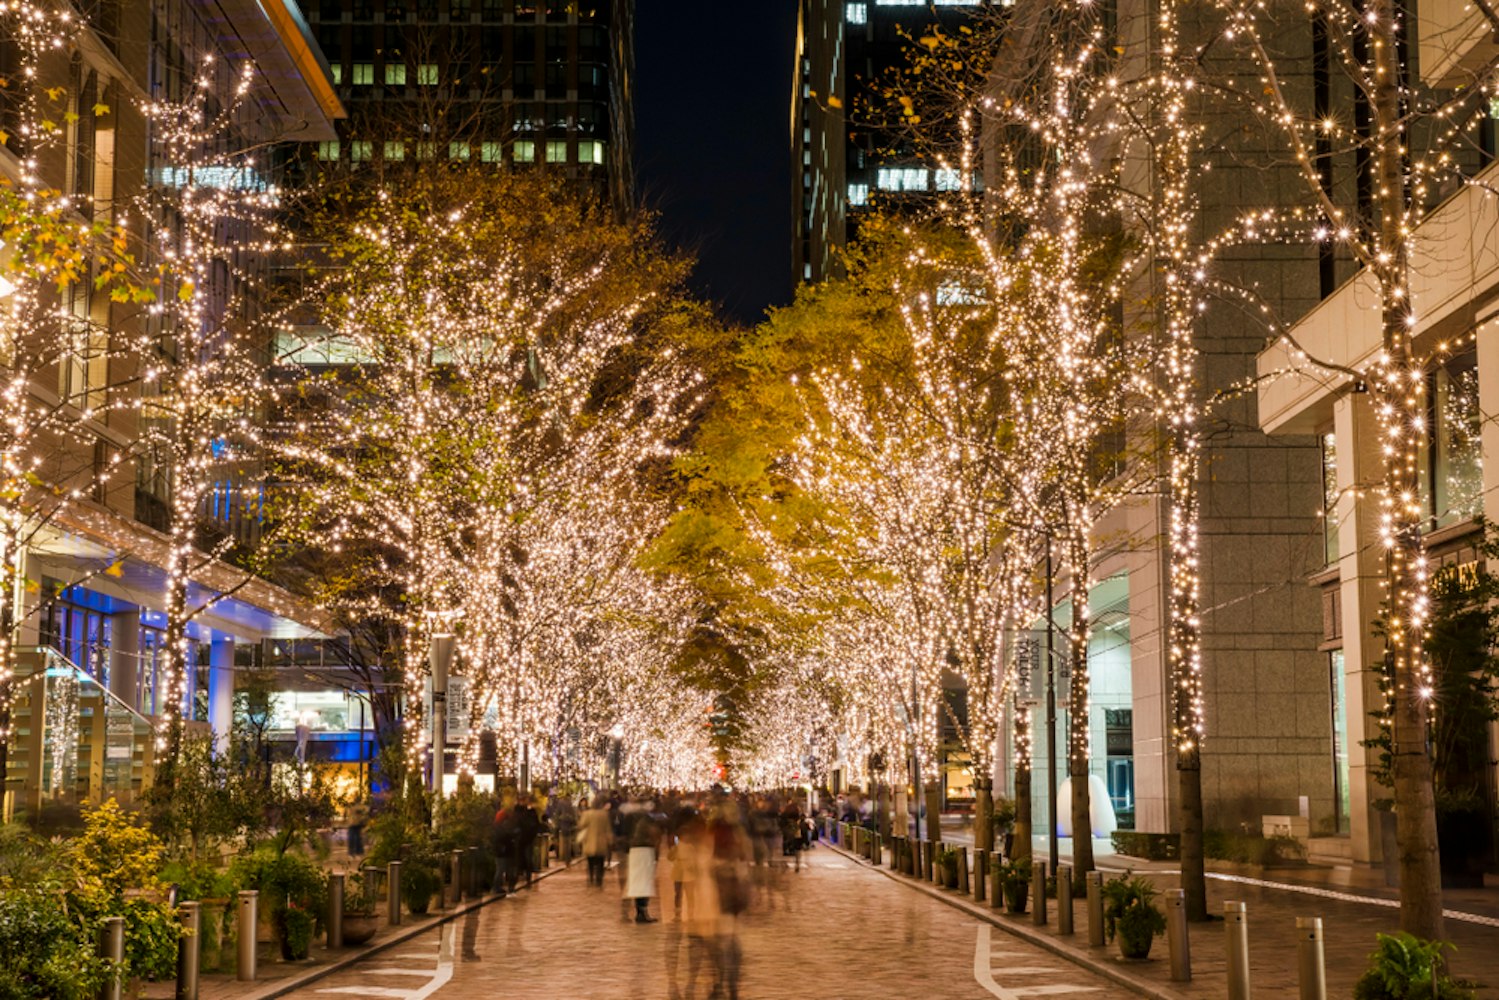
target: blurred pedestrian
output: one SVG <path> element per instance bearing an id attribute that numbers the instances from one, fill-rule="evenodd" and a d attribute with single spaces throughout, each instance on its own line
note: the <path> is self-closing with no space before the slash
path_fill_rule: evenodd
<path id="1" fill-rule="evenodd" d="M 491 845 L 496 862 L 493 891 L 502 895 L 513 891 L 517 880 L 516 859 L 516 847 L 519 834 L 519 824 L 515 800 L 508 794 L 502 797 L 502 804 L 495 816 L 491 831 Z"/>
<path id="2" fill-rule="evenodd" d="M 591 807 L 584 811 L 579 819 L 577 839 L 581 851 L 586 859 L 589 885 L 603 886 L 606 863 L 613 835 L 610 812 L 607 801 L 603 796 L 598 796 Z"/>
<path id="3" fill-rule="evenodd" d="M 523 874 L 528 887 L 532 884 L 536 863 L 535 847 L 537 839 L 543 828 L 543 824 L 532 803 L 531 795 L 521 795 L 516 807 L 516 821 L 517 831 L 515 841 L 516 858 L 515 869 L 518 874 Z"/>
<path id="4" fill-rule="evenodd" d="M 635 812 L 628 831 L 627 871 L 623 896 L 633 901 L 635 910 L 635 922 L 641 924 L 657 922 L 649 913 L 649 902 L 656 894 L 656 864 L 661 830 L 653 814 L 654 804 L 645 804 Z"/>

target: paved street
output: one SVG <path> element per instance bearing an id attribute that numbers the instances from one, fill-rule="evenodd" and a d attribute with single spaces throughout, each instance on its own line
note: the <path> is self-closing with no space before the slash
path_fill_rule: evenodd
<path id="1" fill-rule="evenodd" d="M 743 956 L 741 996 L 747 999 L 788 997 L 849 998 L 927 996 L 956 1000 L 1053 996 L 1114 1000 L 1130 994 L 1039 949 L 826 849 L 813 850 L 802 872 L 787 871 L 761 892 L 754 908 L 739 922 Z M 490 905 L 291 995 L 299 1000 L 331 1000 L 340 996 L 410 1000 L 476 998 L 514 1000 L 599 997 L 684 1000 L 709 996 L 710 977 L 692 942 L 672 920 L 671 883 L 663 881 L 664 898 L 652 906 L 663 921 L 646 927 L 625 922 L 613 871 L 604 890 L 590 889 L 579 865 L 530 891 Z"/>

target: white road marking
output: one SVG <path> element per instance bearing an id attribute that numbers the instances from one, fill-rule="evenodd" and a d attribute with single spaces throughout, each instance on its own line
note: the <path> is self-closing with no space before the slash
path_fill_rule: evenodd
<path id="1" fill-rule="evenodd" d="M 995 954 L 992 947 L 992 927 L 984 922 L 979 922 L 974 957 L 974 976 L 977 983 L 988 992 L 1001 1000 L 1022 1000 L 1027 997 L 1093 992 L 1099 991 L 1099 987 L 1078 985 L 1052 984 L 1006 988 L 995 981 L 991 961 Z M 1003 970 L 1008 974 L 1024 975 L 1049 974 L 1065 975 L 1067 970 L 1039 967 L 1016 967 Z M 999 956 L 1016 953 L 1000 951 Z"/>
<path id="2" fill-rule="evenodd" d="M 383 968 L 356 970 L 361 974 L 421 976 L 430 977 L 427 983 L 412 989 L 404 989 L 367 985 L 357 985 L 319 988 L 316 992 L 323 994 L 359 995 L 397 1000 L 426 1000 L 448 983 L 454 975 L 454 925 L 445 923 L 442 927 L 436 968 L 419 970 L 399 968 Z M 404 955 L 400 958 L 420 957 Z"/>

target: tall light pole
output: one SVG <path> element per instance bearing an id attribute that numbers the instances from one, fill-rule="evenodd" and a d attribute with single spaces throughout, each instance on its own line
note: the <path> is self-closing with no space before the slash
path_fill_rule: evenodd
<path id="1" fill-rule="evenodd" d="M 448 674 L 454 652 L 455 637 L 451 633 L 433 634 L 429 648 L 429 664 L 431 672 L 432 690 L 431 746 L 432 760 L 429 776 L 429 789 L 441 797 L 447 737 L 447 706 Z"/>
<path id="2" fill-rule="evenodd" d="M 1059 848 L 1057 796 L 1056 711 L 1055 666 L 1053 601 L 1054 575 L 1051 533 L 1048 528 L 1045 534 L 1046 548 L 1046 600 L 1045 613 L 1046 633 L 1045 650 L 1046 672 L 1046 711 L 1048 802 L 1048 838 L 1050 871 L 1053 875 L 1057 872 Z"/>

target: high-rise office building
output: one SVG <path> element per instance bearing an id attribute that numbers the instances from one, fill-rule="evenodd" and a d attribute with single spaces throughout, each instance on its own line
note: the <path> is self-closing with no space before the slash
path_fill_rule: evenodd
<path id="1" fill-rule="evenodd" d="M 838 272 L 837 253 L 856 228 L 859 214 L 878 198 L 907 198 L 941 190 L 958 182 L 955 174 L 923 159 L 913 147 L 867 123 L 879 117 L 880 83 L 907 65 L 910 41 L 935 24 L 954 32 L 985 0 L 801 0 L 791 107 L 794 283 L 819 281 Z"/>
<path id="2" fill-rule="evenodd" d="M 318 158 L 355 166 L 365 163 L 431 159 L 464 160 L 559 171 L 583 186 L 592 188 L 622 212 L 633 204 L 633 0 L 300 0 L 318 42 L 327 55 L 340 97 L 351 112 L 337 139 L 320 144 Z"/>

